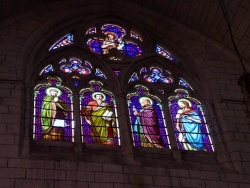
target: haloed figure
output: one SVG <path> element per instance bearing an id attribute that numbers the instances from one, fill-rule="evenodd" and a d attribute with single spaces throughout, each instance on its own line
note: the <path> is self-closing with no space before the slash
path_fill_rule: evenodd
<path id="1" fill-rule="evenodd" d="M 139 112 L 136 110 L 134 111 L 134 115 L 137 116 L 136 125 L 140 125 L 137 131 L 140 133 L 141 145 L 145 147 L 155 147 L 160 148 L 164 147 L 164 143 L 160 134 L 160 129 L 157 118 L 156 112 L 153 106 L 152 105 L 153 101 L 150 98 L 146 97 L 141 97 L 139 100 L 141 106 L 141 110 Z"/>
<path id="2" fill-rule="evenodd" d="M 83 107 L 82 113 L 85 117 L 86 122 L 91 126 L 92 133 L 93 139 L 95 143 L 110 145 L 114 145 L 114 141 L 113 139 L 116 132 L 115 128 L 113 127 L 115 123 L 115 120 L 113 111 L 111 107 L 108 103 L 105 102 L 106 97 L 104 93 L 98 92 L 92 93 L 92 97 L 93 101 L 90 101 L 86 107 Z"/>
<path id="3" fill-rule="evenodd" d="M 106 36 L 105 40 L 104 40 L 102 45 L 101 46 L 102 50 L 103 48 L 103 54 L 108 54 L 110 49 L 117 48 L 115 49 L 121 50 L 123 48 L 124 44 L 124 43 L 121 38 L 118 38 L 117 34 L 113 32 L 106 32 L 105 34 Z"/>
<path id="4" fill-rule="evenodd" d="M 189 100 L 185 99 L 178 99 L 178 104 L 181 109 L 177 111 L 176 120 L 177 118 L 176 128 L 179 132 L 178 140 L 182 143 L 185 150 L 204 150 L 204 146 L 202 137 L 201 124 L 201 120 L 199 116 L 195 110 L 191 109 L 192 104 Z"/>
<path id="5" fill-rule="evenodd" d="M 70 110 L 68 106 L 60 99 L 59 98 L 62 93 L 63 92 L 59 89 L 55 87 L 50 87 L 46 89 L 46 94 L 47 94 L 43 99 L 42 103 L 41 116 L 41 122 L 43 134 L 43 139 L 48 140 L 63 140 L 63 135 L 64 129 L 62 129 L 66 126 L 65 121 L 66 117 L 67 119 L 68 111 Z"/>

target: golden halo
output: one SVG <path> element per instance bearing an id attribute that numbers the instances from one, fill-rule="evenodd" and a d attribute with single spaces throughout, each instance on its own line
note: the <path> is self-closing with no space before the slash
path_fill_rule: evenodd
<path id="1" fill-rule="evenodd" d="M 192 107 L 192 103 L 188 100 L 183 98 L 181 99 L 179 99 L 178 102 L 177 101 L 179 108 L 180 106 L 180 102 L 183 101 L 187 102 L 189 105 L 189 107 Z"/>
<path id="2" fill-rule="evenodd" d="M 153 100 L 151 98 L 147 97 L 140 97 L 139 100 L 140 104 L 144 98 L 145 99 L 146 99 L 150 101 L 150 105 L 153 105 Z"/>
<path id="3" fill-rule="evenodd" d="M 59 89 L 55 87 L 50 87 L 45 90 L 45 91 L 47 95 L 51 95 L 50 92 L 52 90 L 54 90 L 58 92 L 58 96 L 57 94 L 58 97 L 62 95 L 62 91 Z"/>
<path id="4" fill-rule="evenodd" d="M 95 94 L 96 95 L 102 95 L 103 97 L 103 101 L 107 100 L 106 99 L 105 93 L 104 95 L 102 92 L 94 92 L 92 95 L 92 99 L 96 100 Z"/>

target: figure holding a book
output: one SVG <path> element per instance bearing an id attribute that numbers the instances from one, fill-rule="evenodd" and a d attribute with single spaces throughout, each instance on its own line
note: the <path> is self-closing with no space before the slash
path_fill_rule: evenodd
<path id="1" fill-rule="evenodd" d="M 114 127 L 115 123 L 115 119 L 112 107 L 107 103 L 105 101 L 106 97 L 104 93 L 99 92 L 95 92 L 91 95 L 93 100 L 89 102 L 87 106 L 82 108 L 82 115 L 84 115 L 86 121 L 91 127 L 93 139 L 95 143 L 103 144 L 112 145 L 114 144 L 113 137 L 114 139 L 114 134 L 116 134 L 116 130 Z"/>

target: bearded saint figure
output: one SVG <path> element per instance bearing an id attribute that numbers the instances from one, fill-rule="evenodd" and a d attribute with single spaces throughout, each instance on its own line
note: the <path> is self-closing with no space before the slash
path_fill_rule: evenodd
<path id="1" fill-rule="evenodd" d="M 70 110 L 68 106 L 59 97 L 61 96 L 62 92 L 61 90 L 55 87 L 50 87 L 45 90 L 47 95 L 43 98 L 41 112 L 41 122 L 43 134 L 43 139 L 48 140 L 63 140 L 63 135 L 64 129 L 62 129 L 66 126 L 65 121 L 67 119 L 68 111 Z"/>
<path id="2" fill-rule="evenodd" d="M 153 147 L 162 148 L 164 147 L 164 143 L 162 138 L 160 134 L 160 127 L 158 123 L 156 112 L 153 106 L 152 105 L 153 102 L 150 98 L 146 97 L 140 97 L 139 101 L 141 105 L 141 109 L 140 111 L 134 110 L 134 115 L 138 117 L 137 118 L 135 124 L 138 130 L 136 130 L 140 135 L 141 146 L 146 147 Z"/>
<path id="3" fill-rule="evenodd" d="M 104 93 L 98 92 L 94 92 L 92 95 L 92 102 L 91 100 L 85 108 L 84 106 L 81 113 L 84 116 L 86 121 L 91 127 L 92 136 L 95 143 L 110 145 L 114 145 L 114 134 L 116 134 L 116 129 L 113 127 L 115 123 L 114 113 L 112 108 L 109 104 L 105 102 L 106 97 Z"/>

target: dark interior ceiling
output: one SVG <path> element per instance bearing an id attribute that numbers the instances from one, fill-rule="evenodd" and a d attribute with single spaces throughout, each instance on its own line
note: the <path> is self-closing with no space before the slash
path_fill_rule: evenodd
<path id="1" fill-rule="evenodd" d="M 222 11 L 219 0 L 118 0 L 120 1 L 112 0 L 106 0 L 106 3 L 110 4 L 111 9 L 115 9 L 116 7 L 111 5 L 114 3 L 123 5 L 126 4 L 126 6 L 135 4 L 144 9 L 148 9 L 162 15 L 167 16 L 174 20 L 211 38 L 216 41 L 228 46 L 233 50 L 228 30 Z M 250 19 L 250 0 L 224 0 L 225 6 L 231 22 L 232 30 L 237 46 L 242 57 L 245 61 L 249 61 L 250 57 Z M 57 0 L 8 0 L 0 0 L 0 19 L 4 19 L 30 10 L 34 10 L 38 7 L 46 7 L 53 3 L 61 1 Z M 69 0 L 65 2 L 70 4 L 80 2 L 78 3 L 94 4 L 96 5 L 105 3 L 104 0 L 87 0 L 89 1 L 81 0 Z"/>

